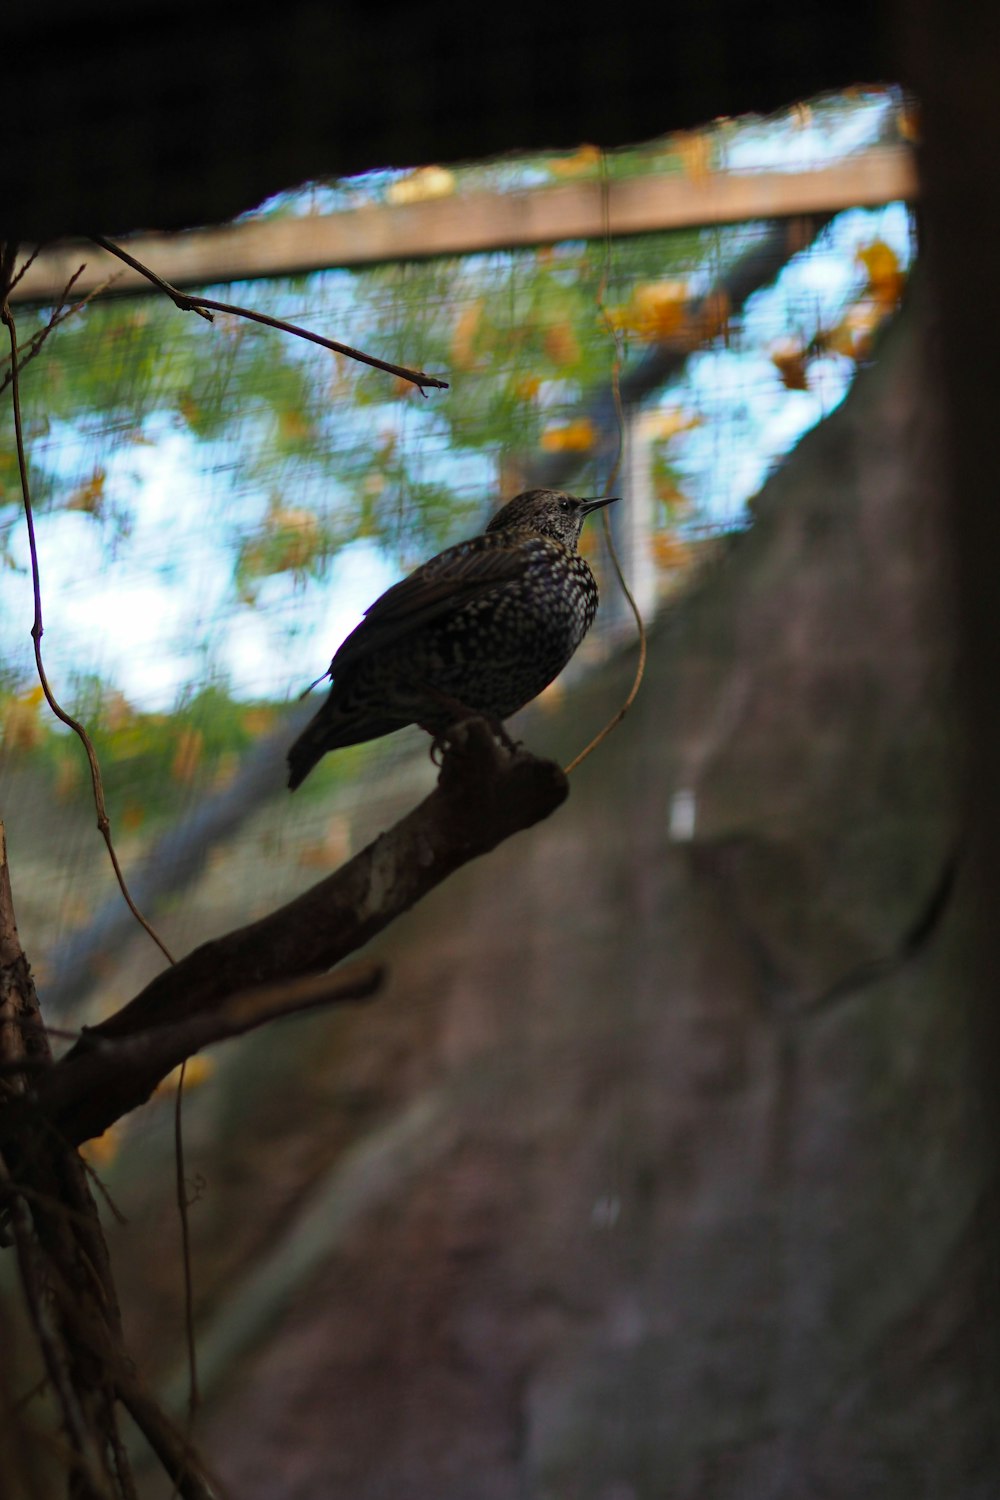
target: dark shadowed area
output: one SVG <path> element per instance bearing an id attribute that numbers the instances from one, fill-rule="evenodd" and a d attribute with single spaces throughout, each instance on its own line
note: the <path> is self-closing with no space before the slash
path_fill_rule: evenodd
<path id="1" fill-rule="evenodd" d="M 10 28 L 2 233 L 24 238 L 217 222 L 309 176 L 591 140 L 621 142 L 867 79 L 903 80 L 926 106 L 921 168 L 922 278 L 841 408 L 805 439 L 759 494 L 753 519 L 651 632 L 647 679 L 626 721 L 574 775 L 564 807 L 455 875 L 367 949 L 390 964 L 390 984 L 373 1002 L 280 1024 L 218 1050 L 216 1076 L 187 1100 L 187 1165 L 201 1396 L 194 1437 L 234 1498 L 262 1500 L 988 1500 L 997 1493 L 997 927 L 1000 827 L 995 465 L 999 283 L 983 269 L 997 236 L 998 17 L 984 3 L 843 12 L 789 5 L 772 16 L 721 3 L 592 25 L 567 8 L 472 18 L 299 4 L 261 22 L 223 5 L 102 9 L 102 24 L 54 26 L 18 4 Z M 136 1117 L 104 1176 L 128 1223 L 103 1211 L 130 1353 L 181 1422 L 187 1388 L 170 1101 L 160 1097 Z M 187 947 L 245 923 L 311 880 L 275 822 L 264 777 L 260 812 L 219 845 L 164 931 Z M 42 1496 L 65 1435 L 25 1389 L 31 1342 L 11 1252 L 0 1252 L 0 1475 L 28 1476 L 18 1495 Z M 296 808 L 331 865 L 415 804 L 434 776 L 423 749 L 381 765 L 364 803 L 336 788 Z M 564 763 L 623 700 L 634 670 L 628 648 L 574 685 L 554 711 L 528 710 L 521 728 L 532 749 Z M 140 941 L 121 943 L 111 985 L 124 1003 L 157 967 Z M 172 1489 L 129 1428 L 139 1497 L 166 1500 Z M 31 834 L 30 772 L 0 810 L 19 840 Z M 87 816 L 51 807 L 36 828 L 84 839 Z M 82 1257 L 99 1293 L 105 1268 Z"/>
<path id="2" fill-rule="evenodd" d="M 390 991 L 371 1007 L 253 1037 L 222 1057 L 219 1077 L 189 1104 L 189 1148 L 208 1180 L 193 1215 L 205 1408 L 199 1422 L 210 1458 L 241 1496 L 568 1496 L 987 1495 L 993 1472 L 990 1370 L 978 1331 L 986 1278 L 980 1214 L 989 1156 L 970 1078 L 967 867 L 954 784 L 958 757 L 952 632 L 921 325 L 911 310 L 839 412 L 806 440 L 760 496 L 754 530 L 735 540 L 698 591 L 654 632 L 646 687 L 624 726 L 574 777 L 570 801 L 556 817 L 456 876 L 376 946 L 393 970 Z M 138 1160 L 131 1145 L 109 1179 L 132 1221 L 111 1237 L 135 1348 L 165 1374 L 181 1370 L 174 1259 L 157 1251 L 174 1237 L 167 1112 L 154 1105 Z M 626 657 L 574 691 L 556 718 L 530 724 L 532 745 L 565 756 L 622 696 L 632 665 Z M 213 926 L 240 920 L 252 835 L 205 890 Z M 221 874 L 231 908 L 215 907 Z"/>

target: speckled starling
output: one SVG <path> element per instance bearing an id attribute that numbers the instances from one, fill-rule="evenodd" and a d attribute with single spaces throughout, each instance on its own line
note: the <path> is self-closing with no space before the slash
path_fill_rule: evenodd
<path id="1" fill-rule="evenodd" d="M 290 788 L 294 790 L 327 751 L 383 736 L 414 722 L 437 737 L 462 718 L 480 715 L 497 725 L 537 696 L 564 669 L 592 623 L 598 605 L 598 589 L 592 571 L 576 549 L 585 517 L 617 498 L 581 499 L 559 491 L 536 489 L 517 495 L 493 517 L 484 533 L 442 551 L 380 597 L 337 651 L 328 670 L 333 684 L 327 700 L 289 750 Z"/>

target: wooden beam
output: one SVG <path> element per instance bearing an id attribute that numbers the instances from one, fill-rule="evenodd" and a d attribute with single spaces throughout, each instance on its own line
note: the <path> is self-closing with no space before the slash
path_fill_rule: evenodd
<path id="1" fill-rule="evenodd" d="M 621 236 L 830 212 L 917 198 L 917 180 L 912 152 L 902 147 L 873 148 L 835 164 L 808 172 L 711 173 L 699 178 L 677 175 L 622 179 L 609 183 L 606 210 L 600 181 L 590 180 L 510 194 L 469 193 L 398 205 L 374 205 L 322 216 L 264 219 L 201 231 L 132 237 L 127 243 L 132 253 L 174 285 L 188 287 L 253 278 L 546 244 L 564 240 Z M 89 242 L 63 244 L 42 253 L 12 294 L 19 300 L 42 302 L 54 300 L 83 260 L 87 268 L 75 286 L 82 294 L 117 271 L 124 271 L 114 289 L 119 292 L 150 292 L 150 284 Z"/>

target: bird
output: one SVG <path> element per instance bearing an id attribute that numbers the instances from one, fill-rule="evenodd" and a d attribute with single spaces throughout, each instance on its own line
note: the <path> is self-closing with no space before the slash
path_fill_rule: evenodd
<path id="1" fill-rule="evenodd" d="M 485 718 L 504 740 L 502 722 L 533 699 L 564 669 L 592 624 L 598 605 L 598 584 L 577 546 L 585 518 L 621 497 L 582 498 L 552 489 L 533 489 L 516 495 L 493 516 L 484 532 L 441 551 L 379 597 L 335 653 L 327 673 L 333 682 L 328 697 L 288 751 L 289 789 L 294 790 L 328 751 L 379 738 L 415 722 L 439 743 L 453 724 L 476 715 Z"/>

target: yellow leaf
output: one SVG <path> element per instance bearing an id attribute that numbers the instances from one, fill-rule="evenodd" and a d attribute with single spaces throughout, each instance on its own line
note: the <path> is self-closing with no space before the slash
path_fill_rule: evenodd
<path id="1" fill-rule="evenodd" d="M 710 294 L 705 298 L 699 311 L 698 322 L 698 336 L 701 341 L 707 341 L 723 335 L 728 343 L 731 308 L 730 300 L 726 291 L 720 290 Z"/>
<path id="2" fill-rule="evenodd" d="M 546 687 L 536 700 L 546 712 L 557 710 L 564 699 L 566 690 L 561 681 L 557 678 Z"/>
<path id="3" fill-rule="evenodd" d="M 667 339 L 684 331 L 687 325 L 689 296 L 687 283 L 679 280 L 665 280 L 652 283 L 641 283 L 635 287 L 629 302 L 624 308 L 615 310 L 611 315 L 612 321 L 646 341 L 657 341 Z"/>
<path id="4" fill-rule="evenodd" d="M 126 697 L 120 691 L 112 690 L 104 695 L 102 703 L 102 713 L 106 728 L 113 734 L 117 733 L 132 723 L 134 716 L 134 712 Z"/>
<path id="5" fill-rule="evenodd" d="M 465 307 L 459 315 L 452 335 L 451 348 L 452 361 L 458 369 L 471 369 L 475 362 L 475 352 L 474 343 L 481 319 L 483 308 L 483 299 L 478 299 Z"/>
<path id="6" fill-rule="evenodd" d="M 896 118 L 897 128 L 902 139 L 912 145 L 918 145 L 921 140 L 921 119 L 919 107 L 915 101 L 909 99 L 900 107 Z"/>
<path id="7" fill-rule="evenodd" d="M 674 512 L 688 512 L 691 508 L 691 502 L 689 498 L 670 477 L 664 476 L 655 480 L 654 487 L 656 498 Z"/>
<path id="8" fill-rule="evenodd" d="M 180 733 L 175 753 L 171 765 L 171 775 L 177 782 L 190 783 L 195 779 L 202 756 L 204 745 L 204 738 L 200 730 L 187 726 Z"/>
<path id="9" fill-rule="evenodd" d="M 117 1125 L 112 1125 L 100 1136 L 84 1142 L 79 1149 L 81 1154 L 90 1165 L 96 1168 L 107 1167 L 116 1157 L 120 1147 L 120 1131 Z"/>
<path id="10" fill-rule="evenodd" d="M 200 1087 L 214 1075 L 217 1066 L 214 1059 L 199 1052 L 187 1059 L 184 1077 L 184 1090 Z M 157 1086 L 155 1093 L 169 1093 L 176 1092 L 180 1085 L 181 1067 L 177 1066 Z"/>
<path id="11" fill-rule="evenodd" d="M 36 686 L 27 693 L 7 701 L 0 710 L 0 728 L 4 742 L 12 749 L 31 750 L 38 745 L 42 737 L 39 709 L 44 696 L 40 686 Z"/>
<path id="12" fill-rule="evenodd" d="M 673 143 L 681 163 L 682 171 L 694 181 L 701 181 L 710 173 L 712 165 L 712 144 L 708 134 L 701 132 L 690 132 L 677 137 Z"/>
<path id="13" fill-rule="evenodd" d="M 145 820 L 146 815 L 145 810 L 140 804 L 134 801 L 129 801 L 123 809 L 121 816 L 122 827 L 128 832 L 135 832 L 141 827 Z"/>
<path id="14" fill-rule="evenodd" d="M 191 394 L 187 392 L 181 396 L 178 402 L 178 409 L 189 426 L 196 427 L 201 417 L 201 409 Z"/>
<path id="15" fill-rule="evenodd" d="M 67 756 L 59 760 L 56 771 L 55 790 L 57 799 L 61 802 L 68 800 L 75 792 L 81 778 L 81 771 L 78 759 L 74 756 Z"/>
<path id="16" fill-rule="evenodd" d="M 242 724 L 248 733 L 255 736 L 263 735 L 273 726 L 275 719 L 275 709 L 265 706 L 259 706 L 246 709 L 242 715 Z"/>
<path id="17" fill-rule="evenodd" d="M 82 512 L 98 516 L 103 505 L 106 477 L 106 472 L 98 467 L 87 482 L 75 491 L 65 505 L 66 510 Z"/>
<path id="18" fill-rule="evenodd" d="M 330 869 L 340 865 L 349 858 L 351 851 L 351 833 L 349 820 L 336 813 L 328 820 L 322 839 L 302 846 L 298 855 L 298 861 L 303 867 L 310 868 Z"/>
<path id="19" fill-rule="evenodd" d="M 280 438 L 287 442 L 301 441 L 308 438 L 312 432 L 312 423 L 298 410 L 286 410 L 278 413 L 278 429 Z"/>
<path id="20" fill-rule="evenodd" d="M 543 450 L 549 452 L 586 452 L 592 448 L 596 440 L 596 432 L 592 422 L 587 418 L 581 418 L 571 422 L 549 428 L 541 434 L 540 444 Z"/>
<path id="21" fill-rule="evenodd" d="M 895 252 L 885 241 L 876 240 L 867 245 L 860 247 L 857 253 L 857 261 L 864 266 L 868 280 L 868 290 L 874 299 L 888 310 L 894 307 L 901 298 L 906 278 Z"/>
<path id="22" fill-rule="evenodd" d="M 542 338 L 544 352 L 551 361 L 559 367 L 578 363 L 580 356 L 580 349 L 572 328 L 567 321 L 551 326 L 544 331 Z"/>
<path id="23" fill-rule="evenodd" d="M 456 183 L 453 173 L 439 166 L 430 165 L 417 169 L 389 186 L 386 192 L 386 200 L 393 205 L 405 205 L 449 196 L 455 192 Z"/>
<path id="24" fill-rule="evenodd" d="M 807 374 L 805 350 L 800 346 L 790 340 L 776 346 L 771 350 L 770 357 L 778 372 L 785 389 L 805 391 L 809 389 Z"/>
<path id="25" fill-rule="evenodd" d="M 644 426 L 644 432 L 654 441 L 668 442 L 675 436 L 699 427 L 702 423 L 703 419 L 700 413 L 687 411 L 680 407 L 660 409 L 655 416 L 651 414 Z"/>
<path id="26" fill-rule="evenodd" d="M 582 144 L 574 154 L 552 159 L 549 163 L 549 169 L 555 176 L 572 177 L 595 172 L 600 166 L 602 153 L 600 148 L 592 144 Z"/>
<path id="27" fill-rule="evenodd" d="M 837 326 L 827 332 L 824 339 L 825 347 L 837 353 L 857 361 L 866 359 L 870 353 L 874 332 L 885 317 L 886 309 L 873 301 L 863 301 L 851 308 Z"/>
<path id="28" fill-rule="evenodd" d="M 258 549 L 250 548 L 247 555 L 252 561 L 247 563 L 248 571 L 253 572 L 279 573 L 287 570 L 304 568 L 311 562 L 321 543 L 321 530 L 319 521 L 314 513 L 303 508 L 286 508 L 276 499 L 272 499 L 264 523 L 264 533 L 268 540 L 268 546 Z"/>
<path id="29" fill-rule="evenodd" d="M 660 568 L 666 570 L 676 570 L 689 565 L 691 558 L 690 549 L 671 530 L 655 532 L 650 539 L 650 546 L 655 563 Z"/>
<path id="30" fill-rule="evenodd" d="M 532 375 L 525 375 L 514 379 L 512 390 L 515 397 L 520 400 L 527 401 L 532 400 L 537 395 L 541 385 L 540 377 Z"/>

